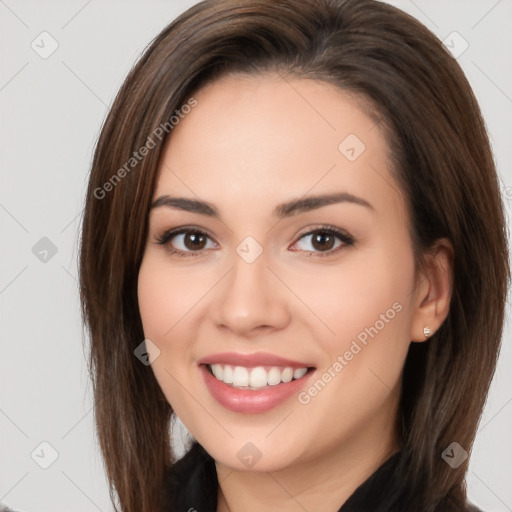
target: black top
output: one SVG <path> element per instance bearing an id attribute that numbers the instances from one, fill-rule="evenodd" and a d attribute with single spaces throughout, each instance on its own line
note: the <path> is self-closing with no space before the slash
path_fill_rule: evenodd
<path id="1" fill-rule="evenodd" d="M 200 512 L 216 512 L 218 493 L 218 482 L 214 460 L 196 440 L 183 458 L 176 462 L 172 470 L 174 477 L 169 476 L 168 485 L 168 510 L 174 512 L 186 512 L 193 510 Z M 358 487 L 343 505 L 339 508 L 338 512 L 419 512 L 416 506 L 411 506 L 411 499 L 402 497 L 397 494 L 397 487 L 390 484 L 399 477 L 397 470 L 401 452 L 399 451 L 389 458 L 364 482 Z M 465 512 L 483 512 L 469 504 Z M 172 493 L 176 497 L 174 502 L 170 501 Z"/>

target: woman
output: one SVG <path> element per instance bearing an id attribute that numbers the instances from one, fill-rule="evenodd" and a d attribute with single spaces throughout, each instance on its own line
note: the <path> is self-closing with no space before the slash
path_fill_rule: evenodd
<path id="1" fill-rule="evenodd" d="M 127 77 L 103 126 L 93 159 L 83 223 L 80 269 L 83 314 L 91 335 L 91 360 L 97 429 L 113 496 L 122 511 L 207 510 L 423 511 L 428 512 L 475 510 L 466 500 L 464 480 L 471 448 L 499 352 L 509 274 L 505 225 L 496 172 L 479 107 L 459 66 L 433 34 L 415 20 L 392 6 L 370 0 L 212 0 L 195 5 L 162 31 Z M 174 413 L 195 438 L 190 451 L 177 462 L 167 432 Z"/>

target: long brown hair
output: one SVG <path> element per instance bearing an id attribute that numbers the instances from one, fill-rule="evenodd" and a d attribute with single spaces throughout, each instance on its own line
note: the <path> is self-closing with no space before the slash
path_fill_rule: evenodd
<path id="1" fill-rule="evenodd" d="M 402 450 L 400 487 L 409 491 L 416 510 L 463 511 L 466 498 L 464 479 L 468 461 L 453 470 L 440 456 L 454 440 L 470 453 L 499 353 L 509 273 L 505 222 L 496 171 L 480 109 L 462 70 L 440 41 L 418 21 L 392 6 L 373 0 L 207 0 L 188 9 L 155 38 L 124 82 L 103 125 L 94 154 L 83 219 L 80 261 L 80 282 L 83 317 L 90 336 L 90 365 L 95 403 L 95 421 L 113 499 L 123 512 L 162 511 L 165 482 L 173 462 L 168 432 L 172 412 L 151 370 L 134 356 L 134 350 L 144 339 L 137 301 L 137 278 L 146 241 L 149 207 L 156 180 L 159 159 L 165 139 L 173 136 L 168 124 L 163 137 L 153 137 L 205 82 L 228 72 L 263 73 L 268 71 L 326 81 L 358 95 L 382 121 L 388 140 L 394 173 L 405 197 L 411 220 L 411 234 L 418 265 L 422 265 L 422 255 L 439 237 L 448 237 L 454 247 L 453 290 L 449 317 L 427 343 L 412 343 L 404 368 L 400 414 Z M 143 158 L 132 161 L 134 153 L 148 144 L 148 136 L 156 143 Z"/>

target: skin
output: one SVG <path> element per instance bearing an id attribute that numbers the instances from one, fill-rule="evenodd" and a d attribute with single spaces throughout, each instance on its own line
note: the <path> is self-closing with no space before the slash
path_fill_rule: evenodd
<path id="1" fill-rule="evenodd" d="M 152 340 L 161 352 L 152 364 L 153 372 L 174 411 L 192 434 L 215 459 L 219 483 L 218 512 L 253 512 L 271 509 L 284 511 L 334 511 L 400 446 L 396 426 L 401 375 L 410 342 L 423 342 L 425 324 L 435 333 L 447 316 L 451 291 L 451 245 L 443 239 L 429 256 L 424 274 L 416 269 L 404 199 L 387 163 L 387 142 L 378 125 L 361 110 L 361 100 L 324 82 L 303 79 L 285 80 L 274 75 L 223 77 L 193 94 L 199 104 L 175 127 L 163 153 L 153 200 L 165 194 L 207 201 L 219 209 L 220 219 L 164 206 L 151 209 L 147 245 L 140 270 L 138 288 L 140 311 L 146 338 Z M 311 384 L 348 350 L 355 337 L 374 323 L 397 302 L 402 308 L 307 405 L 300 403 L 295 396 L 270 411 L 257 414 L 235 413 L 224 408 L 209 394 L 195 362 L 208 355 L 226 351 L 245 353 L 263 351 L 300 361 L 311 361 L 316 368 Z M 372 208 L 349 202 L 336 203 L 279 220 L 272 215 L 276 205 L 290 200 L 334 191 L 347 192 L 370 203 Z M 350 233 L 355 244 L 313 245 L 313 235 L 301 235 L 328 224 Z M 167 230 L 182 226 L 199 229 L 209 236 L 198 252 L 181 234 L 163 246 L 155 242 Z M 264 251 L 253 263 L 247 263 L 235 250 L 246 236 L 252 236 Z M 352 162 L 337 147 L 350 134 L 356 134 L 367 148 Z M 249 440 L 259 449 L 262 458 L 249 470 L 236 455 Z M 169 247 L 189 251 L 190 257 L 180 257 L 169 252 Z"/>

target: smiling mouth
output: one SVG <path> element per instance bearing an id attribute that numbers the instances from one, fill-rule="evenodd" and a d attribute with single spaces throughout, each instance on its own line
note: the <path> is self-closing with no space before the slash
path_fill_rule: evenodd
<path id="1" fill-rule="evenodd" d="M 204 364 L 210 374 L 214 376 L 217 380 L 237 389 L 248 390 L 261 390 L 285 384 L 303 377 L 315 369 L 314 367 L 309 367 L 295 368 L 283 366 L 264 366 L 248 367 L 225 364 Z"/>

